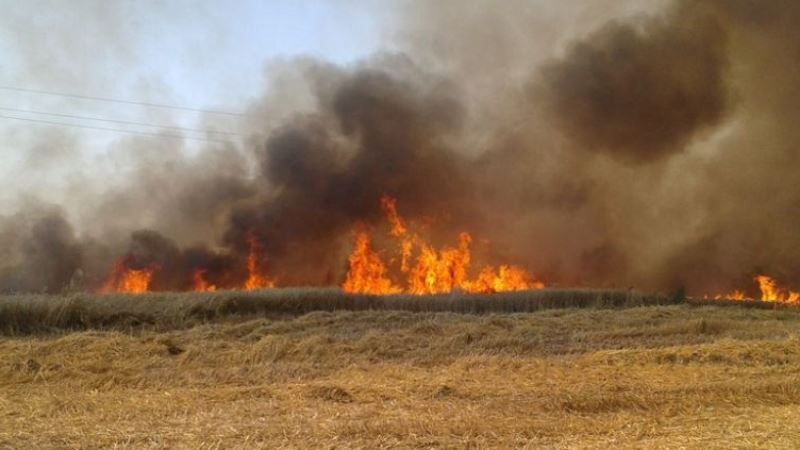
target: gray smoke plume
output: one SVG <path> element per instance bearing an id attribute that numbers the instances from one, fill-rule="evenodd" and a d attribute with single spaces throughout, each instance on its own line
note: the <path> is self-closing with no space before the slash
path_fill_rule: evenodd
<path id="1" fill-rule="evenodd" d="M 57 209 L 41 207 L 36 210 L 5 219 L 0 225 L 0 239 L 4 244 L 2 248 L 2 258 L 3 262 L 0 266 L 0 284 L 2 290 L 21 291 L 35 291 L 56 293 L 71 285 L 83 264 L 84 253 L 80 244 L 75 236 L 72 228 Z"/>
<path id="2" fill-rule="evenodd" d="M 544 66 L 540 79 L 540 95 L 566 133 L 581 149 L 605 151 L 626 161 L 640 162 L 653 160 L 680 150 L 699 132 L 719 123 L 728 104 L 725 77 L 727 65 L 725 31 L 713 15 L 696 11 L 697 6 L 688 6 L 671 12 L 664 17 L 649 17 L 644 20 L 609 23 L 583 40 L 571 45 L 565 57 Z"/>

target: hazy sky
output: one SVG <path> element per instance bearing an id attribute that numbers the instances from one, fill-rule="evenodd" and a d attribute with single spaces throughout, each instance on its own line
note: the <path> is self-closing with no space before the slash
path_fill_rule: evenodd
<path id="1" fill-rule="evenodd" d="M 490 0 L 429 2 L 409 0 L 364 1 L 356 0 L 24 0 L 0 0 L 0 87 L 14 87 L 227 111 L 242 111 L 277 86 L 268 79 L 281 62 L 304 55 L 344 66 L 379 50 L 406 50 L 404 43 L 425 49 L 418 62 L 428 69 L 477 74 L 472 91 L 493 92 L 479 81 L 514 75 L 520 66 L 526 78 L 529 67 L 507 61 L 534 61 L 556 50 L 569 29 L 658 6 L 663 0 L 638 1 L 570 0 L 556 4 L 549 0 L 521 0 L 496 8 Z M 101 186 L 126 178 L 128 166 L 122 153 L 129 152 L 131 135 L 113 132 L 49 126 L 7 118 L 12 117 L 75 123 L 108 128 L 132 128 L 121 125 L 23 113 L 9 108 L 188 127 L 235 131 L 244 123 L 227 116 L 203 117 L 197 113 L 0 90 L 0 174 L 7 188 L 0 190 L 0 214 L 16 211 L 34 198 L 65 205 L 78 196 L 68 190 L 91 184 Z M 181 153 L 202 147 L 201 141 L 154 139 L 149 151 Z M 508 29 L 498 29 L 489 23 L 504 23 Z M 140 131 L 160 132 L 164 130 L 138 127 Z M 492 42 L 489 54 L 483 41 Z M 281 102 L 295 100 L 277 95 Z M 513 10 L 513 19 L 502 16 Z"/>
<path id="2" fill-rule="evenodd" d="M 341 64 L 352 62 L 375 50 L 381 40 L 382 21 L 388 17 L 387 8 L 364 7 L 364 2 L 339 1 L 245 0 L 230 1 L 160 0 L 0 0 L 0 86 L 7 86 L 241 112 L 248 100 L 264 94 L 270 62 L 306 54 Z M 39 149 L 29 144 L 37 135 L 59 133 L 69 156 L 85 159 L 84 170 L 117 139 L 127 137 L 117 133 L 46 126 L 0 118 L 0 135 L 5 143 L 0 149 L 0 174 L 11 188 L 0 193 L 0 210 L 19 200 L 17 193 L 40 188 L 46 177 L 58 189 L 55 180 L 69 175 L 74 168 L 49 165 L 59 149 Z M 197 127 L 195 114 L 0 90 L 0 108 L 13 108 Z M 1 110 L 0 115 L 62 121 L 70 120 Z M 79 123 L 112 128 L 120 128 L 112 124 L 80 121 Z M 70 148 L 79 141 L 78 149 Z"/>
<path id="3" fill-rule="evenodd" d="M 379 41 L 382 15 L 379 10 L 347 1 L 326 2 L 281 0 L 261 1 L 198 1 L 48 0 L 1 0 L 0 7 L 5 12 L 0 29 L 3 66 L 0 70 L 2 81 L 11 84 L 62 90 L 78 93 L 108 95 L 111 88 L 116 95 L 140 99 L 157 98 L 201 106 L 214 104 L 235 106 L 259 87 L 266 61 L 273 58 L 301 55 L 315 55 L 334 62 L 348 62 L 373 50 Z M 151 92 L 141 92 L 148 85 Z"/>

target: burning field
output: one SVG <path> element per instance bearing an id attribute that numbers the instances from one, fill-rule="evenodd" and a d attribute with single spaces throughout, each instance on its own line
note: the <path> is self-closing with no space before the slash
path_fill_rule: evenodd
<path id="1" fill-rule="evenodd" d="M 539 289 L 544 287 L 542 282 L 534 280 L 524 269 L 514 266 L 502 265 L 497 268 L 485 265 L 473 280 L 469 278 L 471 236 L 465 232 L 459 233 L 457 246 L 437 249 L 409 229 L 397 212 L 395 200 L 384 195 L 380 201 L 391 227 L 389 234 L 394 240 L 395 248 L 386 259 L 373 246 L 369 233 L 361 226 L 354 232 L 352 253 L 348 258 L 349 264 L 345 279 L 341 286 L 344 292 L 358 294 L 385 295 L 404 293 L 416 295 L 428 295 L 457 292 L 489 294 L 493 293 Z M 191 279 L 177 279 L 171 290 L 184 290 L 198 292 L 213 292 L 219 289 L 250 291 L 275 287 L 275 283 L 263 270 L 265 258 L 261 244 L 253 231 L 247 237 L 248 251 L 244 265 L 247 269 L 237 272 L 235 268 L 223 267 L 209 275 L 210 267 L 201 265 L 191 268 Z M 162 267 L 158 262 L 138 266 L 132 253 L 116 260 L 110 274 L 100 289 L 100 293 L 119 293 L 138 294 L 150 292 L 154 276 L 158 277 Z M 394 272 L 406 278 L 405 283 L 397 283 L 390 278 L 391 267 L 396 265 Z M 170 290 L 170 286 L 162 286 L 161 290 Z"/>
<path id="2" fill-rule="evenodd" d="M 194 129 L 169 105 L 128 101 L 171 132 L 124 133 L 104 140 L 74 131 L 9 131 L 7 146 L 24 169 L 0 196 L 0 448 L 508 447 L 790 448 L 800 442 L 797 425 L 800 311 L 800 149 L 800 2 L 792 0 L 592 0 L 580 1 L 387 1 L 383 45 L 347 64 L 318 57 L 286 57 L 269 62 L 262 86 L 241 100 L 241 112 L 193 108 Z M 46 71 L 36 52 L 25 48 L 16 55 L 32 81 L 48 75 L 80 80 L 80 58 L 48 46 L 48 64 L 70 66 Z M 91 54 L 125 55 L 125 27 L 103 26 L 100 35 L 119 48 Z M 113 6 L 80 23 L 115 23 Z M 161 95 L 159 83 L 146 77 L 135 82 Z M 54 42 L 70 43 L 55 27 L 44 33 Z M 2 16 L 0 29 L 29 30 Z M 226 60 L 204 48 L 201 61 Z M 73 95 L 71 100 L 122 101 Z M 88 117 L 118 124 L 156 125 Z"/>

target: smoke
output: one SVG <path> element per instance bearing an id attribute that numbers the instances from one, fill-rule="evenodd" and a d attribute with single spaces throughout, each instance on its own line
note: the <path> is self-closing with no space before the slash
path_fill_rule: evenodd
<path id="1" fill-rule="evenodd" d="M 789 181 L 797 171 L 797 151 L 794 144 L 800 136 L 793 123 L 799 111 L 800 83 L 794 75 L 800 68 L 796 55 L 800 52 L 800 31 L 793 25 L 800 17 L 800 5 L 790 1 L 756 2 L 738 0 L 709 2 L 703 7 L 715 12 L 728 31 L 731 49 L 729 83 L 734 89 L 737 104 L 729 123 L 718 137 L 705 148 L 696 149 L 697 157 L 686 163 L 695 166 L 696 185 L 689 194 L 703 218 L 681 246 L 676 247 L 659 267 L 660 271 L 691 286 L 737 285 L 735 279 L 750 279 L 754 273 L 769 273 L 790 283 L 800 275 L 800 236 L 795 225 L 800 217 L 800 190 Z M 703 279 L 704 267 L 714 271 Z"/>
<path id="2" fill-rule="evenodd" d="M 258 152 L 261 170 L 260 179 L 268 182 L 272 195 L 234 210 L 224 241 L 232 248 L 244 251 L 248 235 L 255 234 L 274 263 L 273 272 L 281 282 L 293 284 L 335 284 L 343 273 L 344 251 L 349 233 L 355 223 L 373 222 L 381 217 L 378 200 L 382 194 L 392 195 L 408 206 L 410 215 L 423 216 L 447 208 L 458 213 L 458 198 L 468 198 L 470 188 L 463 157 L 443 145 L 442 141 L 458 128 L 459 108 L 456 98 L 436 80 L 413 79 L 414 85 L 384 70 L 367 67 L 348 73 L 330 73 L 318 87 L 320 104 L 318 112 L 294 120 L 274 132 Z"/>
<path id="3" fill-rule="evenodd" d="M 258 268 L 282 285 L 333 285 L 343 281 L 354 226 L 375 226 L 383 219 L 378 200 L 384 193 L 396 198 L 401 215 L 427 225 L 433 242 L 450 244 L 459 231 L 469 230 L 475 238 L 475 265 L 503 262 L 521 264 L 549 284 L 674 289 L 683 286 L 695 294 L 747 287 L 752 274 L 766 272 L 789 283 L 800 274 L 800 190 L 793 181 L 798 168 L 796 118 L 800 112 L 800 30 L 800 7 L 789 1 L 667 1 L 650 3 L 595 1 L 556 6 L 550 2 L 469 3 L 411 2 L 399 9 L 385 50 L 347 68 L 305 58 L 273 65 L 274 75 L 265 95 L 253 102 L 238 127 L 249 135 L 244 144 L 210 144 L 196 153 L 185 152 L 182 143 L 130 138 L 112 143 L 111 160 L 122 168 L 120 177 L 102 189 L 89 173 L 90 188 L 76 180 L 74 201 L 57 208 L 25 207 L 0 225 L 0 248 L 5 252 L 0 274 L 0 289 L 56 292 L 71 288 L 97 289 L 118 257 L 131 269 L 154 268 L 152 290 L 188 290 L 198 268 L 208 282 L 219 287 L 242 286 L 256 242 Z M 51 147 L 61 162 L 71 154 L 37 140 L 34 161 L 45 165 Z"/>
<path id="4" fill-rule="evenodd" d="M 698 12 L 696 6 L 687 6 L 662 17 L 653 17 L 621 23 L 613 21 L 570 47 L 565 56 L 544 66 L 540 78 L 541 96 L 565 132 L 581 148 L 592 151 L 602 151 L 626 161 L 639 162 L 651 161 L 682 150 L 697 133 L 719 123 L 728 103 L 725 83 L 726 59 L 726 38 L 724 30 L 715 17 Z"/>
<path id="5" fill-rule="evenodd" d="M 4 290 L 27 291 L 59 292 L 64 288 L 70 286 L 82 266 L 84 253 L 74 234 L 73 229 L 57 209 L 39 206 L 35 211 L 9 218 L 0 223 L 0 239 L 4 244 L 2 248 L 2 257 L 3 263 L 0 267 L 0 285 Z"/>

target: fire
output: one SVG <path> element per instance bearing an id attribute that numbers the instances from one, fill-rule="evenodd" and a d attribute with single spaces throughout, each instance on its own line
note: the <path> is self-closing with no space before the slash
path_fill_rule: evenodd
<path id="1" fill-rule="evenodd" d="M 467 283 L 467 271 L 470 261 L 469 246 L 472 240 L 469 234 L 464 232 L 459 235 L 459 247 L 445 249 L 438 251 L 429 245 L 422 244 L 415 265 L 411 269 L 408 276 L 408 292 L 417 295 L 446 293 L 458 288 L 466 291 Z"/>
<path id="2" fill-rule="evenodd" d="M 726 299 L 729 300 L 745 300 L 746 296 L 744 292 L 740 290 L 735 290 L 725 294 L 718 294 L 713 297 L 716 300 Z M 708 298 L 708 296 L 705 297 Z"/>
<path id="3" fill-rule="evenodd" d="M 115 263 L 109 276 L 101 289 L 102 293 L 113 293 L 111 292 L 138 294 L 147 292 L 154 272 L 154 268 L 134 269 L 128 268 L 126 262 L 125 257 L 115 262 Z"/>
<path id="4" fill-rule="evenodd" d="M 474 278 L 470 278 L 472 236 L 466 232 L 459 233 L 456 245 L 437 248 L 427 242 L 408 225 L 398 213 L 395 199 L 385 196 L 381 200 L 381 205 L 390 226 L 389 236 L 398 246 L 385 261 L 383 253 L 374 249 L 368 232 L 360 231 L 354 234 L 354 248 L 348 259 L 349 269 L 341 288 L 346 292 L 385 295 L 404 293 L 418 295 L 464 292 L 485 294 L 543 288 L 543 283 L 535 280 L 522 268 L 508 265 L 483 267 Z M 246 290 L 254 290 L 274 287 L 274 281 L 263 273 L 264 250 L 254 232 L 247 234 L 248 251 L 246 261 L 247 278 L 232 285 L 227 281 L 213 280 L 225 284 L 220 286 L 207 280 L 208 269 L 202 266 L 194 268 L 187 283 L 193 292 L 212 292 L 220 288 L 238 288 Z M 162 268 L 156 264 L 142 269 L 133 269 L 133 257 L 129 255 L 118 260 L 100 291 L 105 292 L 143 293 L 149 291 L 152 276 Z"/>
<path id="5" fill-rule="evenodd" d="M 260 244 L 252 232 L 248 238 L 249 250 L 247 262 L 248 277 L 244 285 L 244 290 L 254 290 L 274 287 L 274 282 L 270 279 L 262 275 L 259 271 L 258 263 L 261 258 L 261 251 Z"/>
<path id="6" fill-rule="evenodd" d="M 405 273 L 409 270 L 409 262 L 413 248 L 414 242 L 413 238 L 408 235 L 407 228 L 397 212 L 396 207 L 396 199 L 383 195 L 381 198 L 381 205 L 388 220 L 392 227 L 390 234 L 394 237 L 400 239 L 401 263 L 401 271 Z"/>
<path id="7" fill-rule="evenodd" d="M 342 288 L 347 292 L 373 294 L 389 294 L 402 292 L 417 295 L 449 293 L 455 291 L 462 291 L 474 293 L 491 293 L 544 288 L 543 282 L 533 281 L 524 269 L 514 266 L 503 265 L 496 269 L 492 267 L 485 267 L 474 281 L 468 276 L 471 260 L 470 246 L 473 240 L 469 233 L 463 232 L 458 235 L 458 245 L 454 247 L 446 247 L 438 250 L 417 235 L 410 232 L 407 225 L 397 212 L 395 199 L 385 196 L 381 200 L 381 206 L 391 227 L 389 235 L 397 240 L 400 254 L 400 264 L 399 271 L 405 278 L 406 289 L 399 288 L 388 276 L 387 265 L 375 251 L 371 249 L 368 234 L 361 232 L 356 234 L 353 251 L 349 259 L 349 270 Z"/>
<path id="8" fill-rule="evenodd" d="M 397 212 L 396 207 L 396 199 L 385 195 L 381 196 L 381 205 L 392 227 L 391 234 L 396 237 L 401 237 L 407 235 L 407 228 L 404 223 L 404 222 Z"/>
<path id="9" fill-rule="evenodd" d="M 121 258 L 115 262 L 110 274 L 99 291 L 103 293 L 144 293 L 150 291 L 150 283 L 153 276 L 160 268 L 156 265 L 141 269 L 133 269 L 128 266 L 131 264 L 130 257 L 126 256 Z M 259 261 L 263 259 L 262 249 L 257 239 L 251 234 L 248 238 L 249 250 L 246 265 L 248 275 L 246 280 L 240 285 L 243 290 L 254 290 L 274 287 L 274 281 L 261 273 L 259 269 Z M 219 286 L 208 281 L 205 277 L 209 269 L 198 267 L 191 272 L 191 290 L 198 292 L 215 292 Z M 235 285 L 228 288 L 236 288 Z"/>
<path id="10" fill-rule="evenodd" d="M 757 275 L 752 279 L 758 284 L 761 295 L 759 300 L 767 302 L 795 303 L 800 302 L 800 293 L 795 291 L 787 290 L 779 286 L 777 280 L 767 275 Z M 747 298 L 744 292 L 739 290 L 735 290 L 727 294 L 718 294 L 712 297 L 717 300 L 723 299 L 732 300 L 746 300 Z M 708 295 L 703 298 L 709 298 Z"/>
<path id="11" fill-rule="evenodd" d="M 494 293 L 521 290 L 520 287 L 525 285 L 525 289 L 544 289 L 544 284 L 540 281 L 530 281 L 527 273 L 523 270 L 515 266 L 501 265 L 496 272 L 492 267 L 485 267 L 480 273 L 477 279 L 469 287 L 468 291 L 475 293 Z"/>
<path id="12" fill-rule="evenodd" d="M 776 280 L 766 275 L 757 275 L 754 279 L 759 285 L 761 293 L 761 300 L 771 302 L 785 302 L 792 303 L 800 301 L 800 293 L 791 291 L 787 291 L 779 287 Z"/>
<path id="13" fill-rule="evenodd" d="M 213 292 L 217 289 L 215 285 L 208 283 L 205 279 L 206 269 L 198 269 L 200 268 L 194 270 L 192 275 L 193 287 L 193 291 L 204 292 Z"/>
<path id="14" fill-rule="evenodd" d="M 386 275 L 387 269 L 379 255 L 372 250 L 369 237 L 366 233 L 360 232 L 355 235 L 355 249 L 349 257 L 349 270 L 342 289 L 348 292 L 361 293 L 377 295 L 385 295 L 398 293 L 402 290 L 393 285 Z"/>

